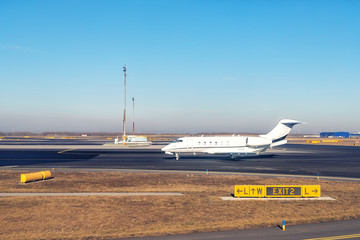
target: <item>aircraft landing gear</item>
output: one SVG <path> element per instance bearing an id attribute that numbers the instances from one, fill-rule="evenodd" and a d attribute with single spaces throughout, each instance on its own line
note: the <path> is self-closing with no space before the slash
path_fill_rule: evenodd
<path id="1" fill-rule="evenodd" d="M 179 154 L 177 153 L 175 153 L 175 156 L 176 160 L 179 160 Z"/>

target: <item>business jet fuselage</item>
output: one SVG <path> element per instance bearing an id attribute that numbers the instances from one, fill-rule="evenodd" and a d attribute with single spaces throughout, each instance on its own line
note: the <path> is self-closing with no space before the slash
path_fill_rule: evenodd
<path id="1" fill-rule="evenodd" d="M 174 155 L 178 161 L 180 154 L 191 153 L 195 155 L 199 153 L 214 154 L 224 154 L 229 155 L 233 158 L 252 155 L 257 155 L 269 148 L 282 145 L 287 143 L 286 137 L 289 133 L 294 125 L 302 123 L 296 120 L 282 119 L 271 132 L 265 135 L 259 135 L 258 137 L 250 136 L 225 136 L 203 137 L 205 136 L 197 137 L 184 137 L 180 138 L 161 149 L 167 154 Z"/>

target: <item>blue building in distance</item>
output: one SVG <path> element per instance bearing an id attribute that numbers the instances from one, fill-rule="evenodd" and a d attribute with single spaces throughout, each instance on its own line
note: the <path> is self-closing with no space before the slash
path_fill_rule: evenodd
<path id="1" fill-rule="evenodd" d="M 350 137 L 350 133 L 348 132 L 321 132 L 320 135 L 320 137 L 325 138 L 348 138 Z"/>
<path id="2" fill-rule="evenodd" d="M 360 133 L 356 133 L 342 132 L 321 132 L 320 135 L 321 138 L 360 138 Z"/>

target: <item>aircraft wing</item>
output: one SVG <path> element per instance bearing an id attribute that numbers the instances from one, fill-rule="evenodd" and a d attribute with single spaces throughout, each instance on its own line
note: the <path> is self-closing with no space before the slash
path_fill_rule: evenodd
<path id="1" fill-rule="evenodd" d="M 220 148 L 216 149 L 216 148 L 207 149 L 203 152 L 205 153 L 212 154 L 229 154 L 234 155 L 249 154 L 254 153 L 256 154 L 259 150 L 260 149 L 256 149 L 247 147 L 242 147 L 244 148 Z"/>

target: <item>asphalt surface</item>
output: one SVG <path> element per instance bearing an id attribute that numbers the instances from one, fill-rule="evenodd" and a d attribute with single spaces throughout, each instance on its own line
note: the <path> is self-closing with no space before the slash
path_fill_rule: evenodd
<path id="1" fill-rule="evenodd" d="M 46 149 L 36 145 L 26 147 L 19 143 L 14 149 L 14 144 L 10 145 L 3 141 L 0 142 L 0 168 L 54 168 L 89 169 L 136 169 L 161 170 L 205 171 L 207 168 L 210 173 L 213 171 L 278 174 L 315 176 L 319 173 L 320 177 L 324 176 L 354 178 L 360 178 L 360 147 L 348 146 L 332 146 L 288 144 L 276 149 L 268 151 L 262 155 L 254 157 L 248 157 L 236 159 L 232 159 L 226 156 L 206 155 L 191 155 L 180 156 L 180 160 L 176 161 L 173 156 L 165 155 L 160 149 L 162 145 L 145 148 L 102 147 L 97 141 L 91 145 L 86 141 L 62 141 L 62 144 L 55 147 L 48 145 Z"/>
<path id="2" fill-rule="evenodd" d="M 296 240 L 303 239 L 312 240 L 316 239 L 321 240 L 350 239 L 360 239 L 360 220 L 351 220 L 349 221 L 335 222 L 305 225 L 287 226 L 285 227 L 286 231 L 282 231 L 281 226 L 270 228 L 246 230 L 203 233 L 188 234 L 184 235 L 170 236 L 156 237 L 136 238 L 140 240 L 166 240 L 170 239 L 175 240 L 201 240 L 205 239 L 212 240 L 218 240 L 222 239 L 233 240 L 256 240 L 260 239 L 277 240 Z"/>

